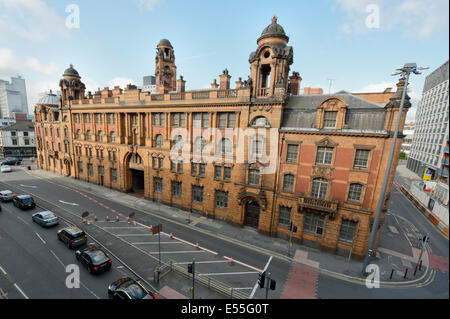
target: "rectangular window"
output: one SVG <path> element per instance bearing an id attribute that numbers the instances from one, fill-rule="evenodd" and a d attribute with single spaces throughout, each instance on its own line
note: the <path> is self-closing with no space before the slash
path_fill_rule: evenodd
<path id="1" fill-rule="evenodd" d="M 24 145 L 30 145 L 29 139 L 24 139 Z"/>
<path id="2" fill-rule="evenodd" d="M 231 178 L 231 168 L 229 167 L 224 167 L 224 179 L 225 181 L 229 181 Z"/>
<path id="3" fill-rule="evenodd" d="M 17 139 L 13 138 L 15 139 L 12 139 L 12 145 L 17 145 L 18 144 Z"/>
<path id="4" fill-rule="evenodd" d="M 283 192 L 293 192 L 294 186 L 294 175 L 289 174 L 285 174 L 287 175 L 284 175 L 283 188 Z"/>
<path id="5" fill-rule="evenodd" d="M 218 127 L 221 128 L 226 128 L 227 126 L 227 113 L 219 113 L 218 116 Z"/>
<path id="6" fill-rule="evenodd" d="M 257 157 L 261 157 L 263 153 L 263 143 L 262 141 L 254 140 L 252 146 L 253 155 Z"/>
<path id="7" fill-rule="evenodd" d="M 351 201 L 356 202 L 360 202 L 362 193 L 362 186 L 361 184 L 353 183 L 355 184 L 351 184 L 349 188 L 348 200 Z"/>
<path id="8" fill-rule="evenodd" d="M 193 195 L 193 201 L 195 202 L 202 203 L 203 201 L 203 192 L 204 188 L 200 186 L 196 186 L 194 184 L 192 189 Z"/>
<path id="9" fill-rule="evenodd" d="M 356 152 L 354 164 L 354 168 L 362 169 L 367 168 L 368 160 L 370 152 L 370 150 L 366 150 L 358 149 Z"/>
<path id="10" fill-rule="evenodd" d="M 248 183 L 254 185 L 259 185 L 260 175 L 259 169 L 251 169 L 250 168 L 249 173 Z"/>
<path id="11" fill-rule="evenodd" d="M 23 136 L 28 136 L 28 132 L 23 132 Z"/>
<path id="12" fill-rule="evenodd" d="M 180 127 L 184 127 L 185 125 L 185 113 L 172 113 L 171 116 L 171 125 L 176 127 L 176 126 Z"/>
<path id="13" fill-rule="evenodd" d="M 325 111 L 324 116 L 323 127 L 326 128 L 336 128 L 336 125 L 337 111 Z"/>
<path id="14" fill-rule="evenodd" d="M 192 163 L 191 166 L 191 175 L 192 175 L 196 176 L 198 173 L 197 168 L 198 164 L 196 163 Z"/>
<path id="15" fill-rule="evenodd" d="M 319 178 L 313 180 L 311 191 L 311 197 L 325 200 L 326 198 L 327 193 L 328 183 L 326 180 Z"/>
<path id="16" fill-rule="evenodd" d="M 353 242 L 357 224 L 357 222 L 351 220 L 347 220 L 343 219 L 342 222 L 340 231 L 339 235 L 339 239 L 340 241 Z"/>
<path id="17" fill-rule="evenodd" d="M 331 165 L 333 154 L 333 148 L 327 147 L 318 147 L 316 160 L 316 164 L 327 165 Z"/>
<path id="18" fill-rule="evenodd" d="M 228 193 L 223 191 L 216 191 L 216 206 L 217 208 L 221 208 L 223 209 L 228 207 Z"/>
<path id="19" fill-rule="evenodd" d="M 312 233 L 319 235 L 323 235 L 324 223 L 324 216 L 318 214 L 310 213 L 305 213 L 304 226 L 304 231 Z"/>
<path id="20" fill-rule="evenodd" d="M 286 161 L 289 162 L 293 163 L 297 162 L 298 149 L 298 145 L 292 144 L 288 144 L 287 149 Z"/>
<path id="21" fill-rule="evenodd" d="M 105 175 L 104 174 L 104 166 L 98 166 L 98 174 L 101 176 Z"/>
<path id="22" fill-rule="evenodd" d="M 193 116 L 193 127 L 198 128 L 208 128 L 209 126 L 209 113 L 194 113 Z"/>
<path id="23" fill-rule="evenodd" d="M 162 169 L 163 167 L 163 158 L 159 158 L 159 169 Z"/>
<path id="24" fill-rule="evenodd" d="M 236 125 L 236 114 L 234 113 L 218 113 L 218 128 L 234 128 Z"/>
<path id="25" fill-rule="evenodd" d="M 181 182 L 172 181 L 172 196 L 176 198 L 181 198 Z"/>
<path id="26" fill-rule="evenodd" d="M 162 192 L 162 178 L 156 177 L 155 176 L 153 180 L 154 184 L 154 192 L 158 194 L 161 194 Z"/>
<path id="27" fill-rule="evenodd" d="M 218 180 L 220 180 L 222 175 L 222 167 L 220 166 L 214 166 L 214 178 Z"/>
<path id="28" fill-rule="evenodd" d="M 116 169 L 112 169 L 111 167 L 110 171 L 111 177 L 111 181 L 113 182 L 117 182 L 117 171 Z"/>
<path id="29" fill-rule="evenodd" d="M 93 166 L 92 164 L 88 164 L 88 173 L 91 178 L 93 175 Z"/>
<path id="30" fill-rule="evenodd" d="M 279 213 L 278 224 L 281 226 L 285 226 L 289 227 L 290 223 L 291 213 L 291 208 L 289 207 L 281 206 L 280 204 L 279 209 Z"/>
<path id="31" fill-rule="evenodd" d="M 158 158 L 154 157 L 152 159 L 152 165 L 154 169 L 157 169 L 158 167 Z"/>
<path id="32" fill-rule="evenodd" d="M 199 175 L 203 177 L 205 176 L 205 174 L 206 164 L 199 164 L 199 171 L 200 169 Z"/>

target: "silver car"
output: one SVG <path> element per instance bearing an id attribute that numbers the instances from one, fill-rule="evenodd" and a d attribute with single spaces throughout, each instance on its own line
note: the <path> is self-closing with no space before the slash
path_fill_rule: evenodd
<path id="1" fill-rule="evenodd" d="M 0 200 L 3 202 L 14 200 L 12 199 L 17 195 L 10 190 L 3 190 L 1 191 L 0 192 Z"/>
<path id="2" fill-rule="evenodd" d="M 2 165 L 1 168 L 1 172 L 3 173 L 12 172 L 12 170 L 10 166 L 6 165 Z"/>
<path id="3" fill-rule="evenodd" d="M 35 222 L 39 224 L 44 227 L 48 227 L 56 225 L 59 223 L 59 219 L 53 212 L 49 211 L 44 211 L 42 212 L 36 213 L 32 215 L 33 222 Z"/>

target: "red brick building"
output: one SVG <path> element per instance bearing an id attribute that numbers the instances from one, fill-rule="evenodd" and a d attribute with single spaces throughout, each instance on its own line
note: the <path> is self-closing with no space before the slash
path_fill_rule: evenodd
<path id="1" fill-rule="evenodd" d="M 329 95 L 298 95 L 301 78 L 296 71 L 289 75 L 294 56 L 292 47 L 287 46 L 289 39 L 275 17 L 258 38 L 256 51 L 250 54 L 250 75 L 246 81 L 238 80 L 235 88 L 231 88 L 231 76 L 227 69 L 214 81 L 209 90 L 186 91 L 183 77 L 177 78 L 172 44 L 164 38 L 157 46 L 156 73 L 158 95 L 143 92 L 131 84 L 124 88 L 104 89 L 93 94 L 87 92 L 79 74 L 72 66 L 66 70 L 60 83 L 62 97 L 59 105 L 36 105 L 35 115 L 39 167 L 126 192 L 137 192 L 150 199 L 226 221 L 239 227 L 248 226 L 270 236 L 288 237 L 290 221 L 299 229 L 293 236 L 295 241 L 336 253 L 347 253 L 353 246 L 353 256 L 361 259 L 365 254 L 387 163 L 387 153 L 391 144 L 404 83 L 400 81 L 395 95 L 382 105 L 346 92 Z M 388 190 L 389 194 L 397 162 L 393 163 Z M 402 130 L 409 104 L 409 97 L 402 115 Z M 402 138 L 401 134 L 395 151 L 397 160 Z"/>

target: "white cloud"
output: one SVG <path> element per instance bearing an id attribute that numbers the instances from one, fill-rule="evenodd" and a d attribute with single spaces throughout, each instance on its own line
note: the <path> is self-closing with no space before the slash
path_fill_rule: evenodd
<path id="1" fill-rule="evenodd" d="M 65 18 L 57 14 L 58 13 L 41 0 L 0 0 L 0 38 L 9 39 L 16 42 L 18 37 L 33 41 L 45 41 L 53 38 L 56 36 L 69 36 L 69 30 L 65 25 Z"/>
<path id="2" fill-rule="evenodd" d="M 50 77 L 56 76 L 58 71 L 56 64 L 52 62 L 45 64 L 41 62 L 35 57 L 27 57 L 21 58 L 17 57 L 11 49 L 7 48 L 0 48 L 0 74 L 3 76 L 14 76 L 18 74 L 27 72 L 31 71 L 40 75 L 44 75 Z"/>
<path id="3" fill-rule="evenodd" d="M 338 5 L 344 9 L 347 13 L 349 20 L 341 25 L 340 28 L 343 33 L 349 33 L 353 32 L 358 33 L 366 32 L 371 30 L 390 31 L 398 25 L 405 29 L 404 34 L 411 37 L 416 37 L 423 40 L 428 38 L 439 32 L 448 32 L 449 20 L 449 0 L 403 0 L 397 1 L 375 0 L 335 0 Z M 368 5 L 376 5 L 379 7 L 380 19 L 380 29 L 369 29 L 366 25 L 366 19 L 373 11 L 367 11 Z"/>
<path id="4" fill-rule="evenodd" d="M 129 84 L 135 84 L 134 80 L 130 79 L 131 78 L 116 77 L 107 83 L 110 89 L 114 88 L 114 86 L 120 86 L 120 88 L 124 88 Z"/>
<path id="5" fill-rule="evenodd" d="M 143 8 L 147 9 L 147 10 L 151 11 L 155 5 L 160 1 L 158 0 L 137 0 L 140 7 Z"/>

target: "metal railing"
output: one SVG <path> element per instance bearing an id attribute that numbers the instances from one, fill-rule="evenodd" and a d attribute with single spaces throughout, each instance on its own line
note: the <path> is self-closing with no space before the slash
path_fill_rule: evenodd
<path id="1" fill-rule="evenodd" d="M 218 98 L 236 98 L 237 96 L 237 90 L 235 89 L 231 89 L 227 90 L 219 90 L 218 93 Z"/>
<path id="2" fill-rule="evenodd" d="M 257 96 L 264 97 L 268 96 L 269 92 L 269 88 L 261 88 L 257 90 Z"/>

